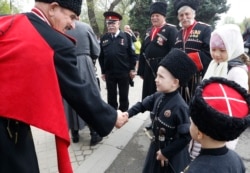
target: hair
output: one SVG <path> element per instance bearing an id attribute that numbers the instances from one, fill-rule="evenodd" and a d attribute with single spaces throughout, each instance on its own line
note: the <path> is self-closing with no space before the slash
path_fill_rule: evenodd
<path id="1" fill-rule="evenodd" d="M 141 36 L 139 35 L 141 34 L 137 31 L 134 31 L 134 35 L 137 37 Z"/>
<path id="2" fill-rule="evenodd" d="M 196 11 L 192 8 L 186 5 L 187 6 L 181 6 L 183 7 L 179 8 L 178 13 L 179 13 L 188 9 L 192 9 L 191 10 L 193 13 L 195 17 L 196 15 Z"/>
<path id="3" fill-rule="evenodd" d="M 244 54 L 240 55 L 240 59 L 247 65 L 249 66 L 250 64 L 250 58 L 246 53 L 242 53 Z"/>

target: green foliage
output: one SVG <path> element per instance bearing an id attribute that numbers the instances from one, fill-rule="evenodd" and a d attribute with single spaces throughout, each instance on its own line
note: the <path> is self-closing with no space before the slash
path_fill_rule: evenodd
<path id="1" fill-rule="evenodd" d="M 196 11 L 196 20 L 199 21 L 210 24 L 211 25 L 214 27 L 215 26 L 217 21 L 220 20 L 220 16 L 219 15 L 228 11 L 230 7 L 230 5 L 227 5 L 227 0 L 203 0 L 201 1 L 200 1 L 198 9 Z M 179 23 L 176 15 L 174 11 L 173 4 L 174 0 L 167 0 L 168 2 L 168 10 L 167 17 L 169 22 L 176 25 Z M 197 0 L 193 0 L 194 2 Z"/>
<path id="2" fill-rule="evenodd" d="M 196 20 L 206 23 L 207 23 L 215 27 L 217 21 L 221 19 L 219 15 L 228 11 L 231 5 L 227 5 L 227 0 L 200 0 L 200 4 L 198 9 L 196 11 Z M 133 29 L 134 30 L 138 30 L 141 34 L 145 33 L 146 28 L 147 28 L 151 25 L 150 20 L 149 10 L 151 2 L 151 0 L 137 0 L 131 2 L 135 2 L 134 8 L 130 11 L 129 16 L 130 14 L 130 18 L 129 22 Z M 175 25 L 178 26 L 179 22 L 177 18 L 176 14 L 174 10 L 173 5 L 174 0 L 159 0 L 157 1 L 167 2 L 168 6 L 167 15 L 167 22 Z M 192 0 L 196 2 L 198 0 Z"/>
<path id="3" fill-rule="evenodd" d="M 241 30 L 242 32 L 246 31 L 247 28 L 250 28 L 250 18 L 245 18 L 241 24 L 240 25 Z"/>
<path id="4" fill-rule="evenodd" d="M 130 16 L 130 18 L 129 23 L 131 27 L 134 31 L 138 31 L 139 32 L 141 37 L 145 35 L 146 29 L 150 27 L 151 26 L 149 10 L 151 4 L 151 0 L 134 0 L 136 1 L 131 1 L 135 3 L 133 10 L 132 8 L 129 14 Z"/>
<path id="5" fill-rule="evenodd" d="M 11 12 L 11 6 L 9 1 L 5 0 L 0 0 L 0 14 L 10 14 Z"/>
<path id="6" fill-rule="evenodd" d="M 15 6 L 14 1 L 15 0 L 0 0 L 0 14 L 10 14 L 19 13 L 20 9 L 19 11 L 19 7 Z"/>

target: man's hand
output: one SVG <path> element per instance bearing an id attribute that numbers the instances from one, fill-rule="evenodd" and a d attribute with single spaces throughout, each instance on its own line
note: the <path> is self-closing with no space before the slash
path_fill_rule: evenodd
<path id="1" fill-rule="evenodd" d="M 106 81 L 106 77 L 104 73 L 103 75 L 102 73 L 101 78 L 103 81 Z"/>
<path id="2" fill-rule="evenodd" d="M 158 159 L 161 163 L 162 168 L 163 167 L 168 164 L 168 160 L 161 152 L 161 150 L 158 150 L 156 154 L 157 154 L 156 159 L 157 161 Z"/>
<path id="3" fill-rule="evenodd" d="M 128 117 L 126 113 L 124 111 L 124 113 L 119 110 L 117 112 L 117 120 L 115 126 L 117 128 L 121 128 L 127 121 L 128 123 Z"/>
<path id="4" fill-rule="evenodd" d="M 134 70 L 130 70 L 130 73 L 129 74 L 131 79 L 135 79 L 134 78 L 136 75 L 136 71 Z"/>

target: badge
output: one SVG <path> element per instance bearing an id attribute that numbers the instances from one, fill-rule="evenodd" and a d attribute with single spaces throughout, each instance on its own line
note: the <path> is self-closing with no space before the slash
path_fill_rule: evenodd
<path id="1" fill-rule="evenodd" d="M 161 37 L 158 37 L 157 42 L 158 44 L 162 46 L 164 41 Z"/>
<path id="2" fill-rule="evenodd" d="M 164 112 L 164 116 L 167 118 L 169 118 L 171 115 L 171 110 L 167 110 Z"/>
<path id="3" fill-rule="evenodd" d="M 102 44 L 104 44 L 108 42 L 107 38 L 106 40 L 103 40 Z"/>
<path id="4" fill-rule="evenodd" d="M 121 45 L 124 45 L 124 39 L 121 39 Z"/>

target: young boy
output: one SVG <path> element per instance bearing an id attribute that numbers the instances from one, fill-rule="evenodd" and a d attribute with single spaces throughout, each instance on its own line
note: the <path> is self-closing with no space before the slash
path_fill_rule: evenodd
<path id="1" fill-rule="evenodd" d="M 157 73 L 157 76 L 155 80 L 157 92 L 145 98 L 142 102 L 138 102 L 127 111 L 130 118 L 140 112 L 151 111 L 151 117 L 153 117 L 152 128 L 154 136 L 149 149 L 143 171 L 145 173 L 161 173 L 159 172 L 176 173 L 181 171 L 190 163 L 190 159 L 187 146 L 191 138 L 189 131 L 190 121 L 188 113 L 188 107 L 186 103 L 183 99 L 178 90 L 179 86 L 185 86 L 197 69 L 193 61 L 182 51 L 178 49 L 172 49 L 168 55 L 160 62 Z"/>
<path id="2" fill-rule="evenodd" d="M 236 83 L 223 78 L 213 77 L 208 80 L 204 80 L 202 84 L 196 88 L 195 94 L 190 104 L 190 110 L 191 122 L 190 131 L 192 138 L 198 141 L 201 145 L 201 150 L 200 154 L 186 169 L 184 173 L 222 173 L 245 173 L 245 168 L 241 159 L 234 151 L 226 147 L 226 141 L 235 139 L 250 125 L 249 107 L 250 103 L 249 96 L 246 90 Z"/>
<path id="3" fill-rule="evenodd" d="M 213 59 L 210 63 L 203 79 L 208 79 L 211 77 L 223 77 L 229 80 L 231 80 L 237 83 L 247 90 L 249 89 L 248 80 L 248 69 L 246 63 L 249 58 L 244 52 L 243 40 L 239 26 L 235 24 L 226 24 L 217 28 L 212 32 L 210 42 L 210 53 Z M 195 141 L 192 140 L 190 147 L 190 154 L 193 159 L 199 155 L 201 145 Z M 234 150 L 238 142 L 238 138 L 234 140 L 227 142 L 227 147 Z"/>

